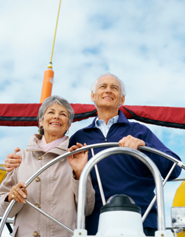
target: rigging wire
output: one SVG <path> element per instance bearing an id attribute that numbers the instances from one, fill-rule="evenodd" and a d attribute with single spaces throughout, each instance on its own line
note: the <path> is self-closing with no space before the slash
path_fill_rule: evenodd
<path id="1" fill-rule="evenodd" d="M 58 24 L 59 17 L 61 4 L 61 0 L 59 2 L 59 6 L 58 10 L 57 19 L 56 23 L 54 36 L 52 48 L 51 56 L 48 68 L 52 68 L 52 61 L 54 49 L 55 43 L 56 35 Z"/>

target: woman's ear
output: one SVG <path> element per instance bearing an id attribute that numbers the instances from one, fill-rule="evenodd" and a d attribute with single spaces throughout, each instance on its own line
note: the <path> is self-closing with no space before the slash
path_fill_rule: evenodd
<path id="1" fill-rule="evenodd" d="M 39 118 L 39 125 L 42 126 L 43 126 L 42 120 Z"/>
<path id="2" fill-rule="evenodd" d="M 38 129 L 39 134 L 44 135 L 44 132 L 42 120 L 39 118 L 39 131 Z"/>

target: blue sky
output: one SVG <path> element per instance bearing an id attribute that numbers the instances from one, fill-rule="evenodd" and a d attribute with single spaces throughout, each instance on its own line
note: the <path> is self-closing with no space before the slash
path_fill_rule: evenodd
<path id="1" fill-rule="evenodd" d="M 130 105 L 150 105 L 184 107 L 185 101 L 184 93 L 185 83 L 185 38 L 184 17 L 185 1 L 176 0 L 152 0 L 148 1 L 140 0 L 133 1 L 129 0 L 96 0 L 92 1 L 74 0 L 63 0 L 62 2 L 53 59 L 53 68 L 55 73 L 53 93 L 68 99 L 72 103 L 91 103 L 90 96 L 90 86 L 97 77 L 103 73 L 110 72 L 122 79 L 126 87 L 127 94 L 125 104 Z M 0 16 L 0 103 L 39 103 L 43 76 L 48 65 L 50 58 L 59 1 L 35 0 L 30 1 L 10 0 L 1 2 Z M 33 127 L 25 128 L 0 127 L 1 160 L 2 164 L 8 152 L 12 152 L 16 145 L 24 149 L 30 136 L 39 129 Z M 184 130 L 166 128 L 147 125 L 163 142 L 167 146 L 173 150 L 185 161 L 184 154 L 185 150 L 184 146 L 185 134 Z M 88 121 L 73 123 L 69 136 L 82 126 L 88 125 Z M 169 188 L 170 198 L 168 198 L 168 206 L 170 206 L 174 195 Z"/>

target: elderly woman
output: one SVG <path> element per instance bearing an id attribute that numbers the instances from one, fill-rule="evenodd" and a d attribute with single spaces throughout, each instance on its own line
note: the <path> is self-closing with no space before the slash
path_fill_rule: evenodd
<path id="1" fill-rule="evenodd" d="M 13 169 L 7 176 L 0 188 L 0 215 L 2 216 L 10 201 L 15 198 L 16 202 L 10 214 L 10 217 L 15 216 L 14 228 L 12 236 L 21 237 L 32 236 L 47 237 L 68 237 L 72 235 L 56 224 L 25 203 L 25 198 L 44 211 L 49 214 L 60 222 L 72 229 L 75 229 L 76 219 L 76 210 L 78 186 L 78 180 L 82 170 L 87 161 L 88 156 L 87 152 L 82 152 L 58 162 L 49 168 L 38 177 L 27 187 L 24 182 L 41 167 L 56 157 L 65 153 L 68 151 L 69 138 L 65 134 L 68 130 L 73 119 L 74 113 L 69 103 L 65 100 L 57 96 L 53 96 L 46 99 L 41 106 L 39 110 L 39 119 L 41 134 L 36 134 L 31 137 L 26 149 L 21 150 L 18 155 L 22 156 L 22 161 L 19 167 Z M 94 204 L 94 191 L 89 178 L 87 186 L 86 215 L 92 212 Z"/>

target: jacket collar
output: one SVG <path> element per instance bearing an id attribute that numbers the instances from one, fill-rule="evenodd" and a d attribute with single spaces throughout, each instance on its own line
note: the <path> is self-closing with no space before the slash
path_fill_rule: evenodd
<path id="1" fill-rule="evenodd" d="M 43 135 L 38 134 L 34 134 L 30 139 L 26 149 L 27 151 L 31 151 L 44 152 L 38 145 L 38 140 L 42 139 L 42 137 Z M 66 139 L 66 140 L 61 143 L 56 147 L 51 150 L 52 151 L 46 152 L 49 153 L 54 153 L 58 155 L 62 154 L 61 153 L 61 150 L 66 151 L 68 151 L 69 138 Z"/>
<path id="2" fill-rule="evenodd" d="M 128 119 L 127 119 L 121 110 L 118 111 L 119 118 L 118 119 L 118 123 L 125 123 L 123 124 L 129 123 Z M 87 129 L 96 128 L 95 123 L 95 122 L 97 118 L 97 116 L 90 125 L 84 128 L 85 129 Z"/>

